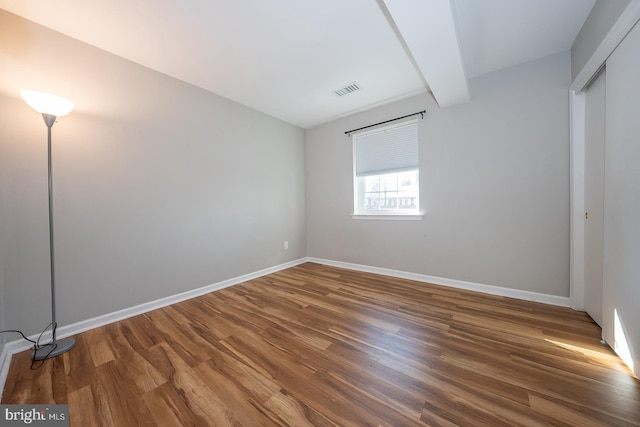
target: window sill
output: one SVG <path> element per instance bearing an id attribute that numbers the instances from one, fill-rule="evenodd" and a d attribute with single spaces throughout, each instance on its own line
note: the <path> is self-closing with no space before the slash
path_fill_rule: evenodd
<path id="1" fill-rule="evenodd" d="M 422 220 L 424 215 L 423 213 L 413 214 L 402 214 L 390 213 L 388 214 L 352 214 L 350 218 L 357 220 Z"/>

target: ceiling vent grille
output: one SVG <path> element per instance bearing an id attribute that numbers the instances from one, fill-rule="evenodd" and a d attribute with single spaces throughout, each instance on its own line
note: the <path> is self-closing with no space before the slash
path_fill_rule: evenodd
<path id="1" fill-rule="evenodd" d="M 334 90 L 334 93 L 339 96 L 343 96 L 361 89 L 359 85 L 355 82 L 354 82 L 341 88 Z"/>

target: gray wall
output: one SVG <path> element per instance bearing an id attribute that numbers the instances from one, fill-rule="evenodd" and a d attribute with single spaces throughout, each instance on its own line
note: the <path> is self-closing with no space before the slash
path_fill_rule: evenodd
<path id="1" fill-rule="evenodd" d="M 5 302 L 4 293 L 4 287 L 3 276 L 2 272 L 4 271 L 3 264 L 3 259 L 1 251 L 0 254 L 0 330 L 6 330 L 5 324 L 4 307 Z M 11 338 L 4 334 L 0 334 L 0 356 L 4 349 L 5 343 Z M 3 238 L 2 234 L 0 234 L 0 242 L 1 242 Z M 0 225 L 3 218 L 0 217 Z M 2 195 L 0 195 L 0 200 L 2 200 Z M 0 226 L 0 230 L 2 229 L 1 224 Z M 0 244 L 0 251 L 2 245 Z"/>
<path id="2" fill-rule="evenodd" d="M 618 19 L 631 0 L 597 0 L 576 38 L 571 49 L 572 71 L 572 81 L 574 80 L 598 47 L 613 25 Z"/>
<path id="3" fill-rule="evenodd" d="M 341 119 L 306 131 L 307 190 L 307 239 L 309 256 L 374 266 L 561 296 L 569 296 L 569 130 L 568 91 L 571 75 L 569 51 L 470 80 L 472 102 L 457 107 L 440 109 L 428 95 L 415 97 Z M 427 108 L 428 116 L 419 122 L 421 201 L 425 214 L 423 221 L 388 221 L 354 220 L 349 216 L 353 209 L 352 176 L 352 146 L 344 131 Z"/>
<path id="4" fill-rule="evenodd" d="M 2 306 L 6 327 L 19 328 L 32 335 L 50 322 L 49 296 L 46 158 L 46 127 L 41 117 L 19 99 L 19 88 L 41 89 L 75 100 L 77 109 L 53 126 L 55 218 L 59 323 L 64 325 L 175 294 L 306 256 L 305 224 L 304 130 L 92 47 L 0 10 L 0 119 L 0 213 Z M 284 240 L 289 241 L 289 250 L 282 249 Z"/>
<path id="5" fill-rule="evenodd" d="M 0 150 L 0 330 L 4 330 L 8 329 L 5 320 L 5 305 L 7 304 L 4 289 L 4 271 L 6 270 L 5 263 L 5 243 L 7 238 L 4 224 L 6 223 L 6 218 L 4 206 L 7 199 L 7 192 L 10 176 L 8 173 L 8 165 Z M 9 334 L 0 334 L 0 357 L 4 349 L 6 343 L 17 337 Z M 4 116 L 0 114 L 0 133 L 5 126 Z M 0 139 L 0 146 L 3 144 L 2 139 Z"/>

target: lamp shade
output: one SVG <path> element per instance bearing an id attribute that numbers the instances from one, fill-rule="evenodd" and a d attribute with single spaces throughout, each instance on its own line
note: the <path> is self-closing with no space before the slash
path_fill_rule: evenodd
<path id="1" fill-rule="evenodd" d="M 69 114 L 73 109 L 75 105 L 72 101 L 58 96 L 42 92 L 31 90 L 21 90 L 20 93 L 22 97 L 29 106 L 38 112 L 43 114 L 47 114 L 59 117 Z"/>

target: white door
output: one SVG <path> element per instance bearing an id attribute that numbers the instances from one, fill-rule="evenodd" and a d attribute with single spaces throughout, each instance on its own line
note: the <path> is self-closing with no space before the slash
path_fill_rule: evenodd
<path id="1" fill-rule="evenodd" d="M 604 225 L 604 165 L 605 143 L 605 104 L 606 88 L 605 70 L 596 78 L 585 92 L 585 279 L 584 300 L 585 310 L 598 325 L 602 326 L 603 257 Z"/>
<path id="2" fill-rule="evenodd" d="M 607 59 L 606 108 L 605 202 L 604 269 L 603 292 L 603 337 L 629 367 L 640 377 L 640 93 L 640 24 L 636 24 Z"/>

